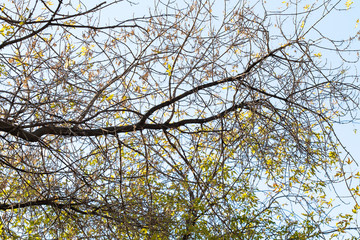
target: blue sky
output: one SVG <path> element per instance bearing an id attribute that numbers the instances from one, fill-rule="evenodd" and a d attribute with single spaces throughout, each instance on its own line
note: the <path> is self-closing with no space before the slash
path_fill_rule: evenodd
<path id="1" fill-rule="evenodd" d="M 353 0 L 350 9 L 346 9 L 346 4 L 347 0 L 343 0 L 338 2 L 337 8 L 340 11 L 333 11 L 322 20 L 317 26 L 318 30 L 322 33 L 335 40 L 347 39 L 348 38 L 355 35 L 360 29 L 360 22 L 358 27 L 356 27 L 357 20 L 360 19 L 360 0 Z M 360 163 L 360 122 L 359 120 L 353 123 L 339 124 L 334 125 L 338 136 L 348 151 L 350 151 L 354 158 Z M 140 14 L 148 15 L 148 9 L 154 2 L 149 0 L 146 4 L 142 3 L 130 6 L 130 4 L 126 2 L 122 2 L 123 8 L 119 8 L 117 4 L 116 9 L 112 9 L 112 11 L 122 12 L 120 14 L 110 14 L 110 16 L 119 16 L 118 20 L 122 20 L 132 16 L 134 14 Z M 265 5 L 273 10 L 279 9 L 284 7 L 288 1 L 276 0 L 268 0 Z M 299 4 L 299 7 L 303 7 L 302 5 L 314 3 L 316 1 L 303 1 L 303 3 Z M 360 41 L 357 41 L 353 46 L 354 49 L 360 49 Z M 315 15 L 314 18 L 317 19 L 321 16 Z M 322 54 L 325 59 L 327 54 Z M 358 128 L 359 132 L 355 133 Z M 360 117 L 360 109 L 359 111 L 359 119 Z M 222 5 L 224 3 L 220 1 Z"/>
<path id="2" fill-rule="evenodd" d="M 317 24 L 317 29 L 323 34 L 334 40 L 340 40 L 349 38 L 356 35 L 357 32 L 360 31 L 360 22 L 358 27 L 356 27 L 357 21 L 360 17 L 360 0 L 355 0 L 350 9 L 347 9 L 345 4 L 347 0 L 343 0 L 337 5 L 338 11 L 334 11 L 325 17 L 321 22 Z M 351 153 L 355 160 L 360 164 L 360 120 L 354 122 L 350 122 L 345 121 L 341 124 L 335 124 L 334 126 L 337 136 L 341 141 L 344 147 Z M 128 17 L 131 18 L 133 13 L 142 13 L 143 15 L 147 15 L 149 6 L 151 5 L 152 1 L 150 1 L 145 4 L 141 3 L 137 5 L 130 7 L 129 3 L 123 2 L 123 8 L 116 7 L 116 9 L 112 9 L 110 15 L 114 17 L 114 11 L 118 11 L 115 16 L 119 16 L 118 20 L 123 20 Z M 331 214 L 337 214 L 343 212 L 351 212 L 353 205 L 346 205 L 352 201 L 349 198 L 349 202 L 343 202 L 336 199 L 334 206 L 337 206 Z M 265 5 L 275 10 L 285 5 L 287 1 L 277 0 L 278 1 L 268 0 Z M 342 186 L 338 186 L 337 192 L 340 195 L 348 195 L 347 189 Z M 355 41 L 351 49 L 360 49 L 360 41 Z M 331 61 L 334 57 L 327 55 L 324 51 L 322 59 Z M 337 197 L 334 191 L 329 188 L 328 197 L 335 198 Z M 315 1 L 303 1 L 303 5 L 314 2 Z M 360 167 L 354 166 L 353 171 L 360 170 Z M 314 19 L 319 19 L 321 16 L 315 14 Z M 308 34 L 307 38 L 315 37 L 311 34 Z M 360 183 L 358 182 L 353 182 L 354 186 Z M 358 114 L 359 120 L 360 118 L 360 108 Z M 223 4 L 223 1 L 219 1 L 219 4 Z M 299 9 L 304 6 L 299 5 Z M 343 158 L 347 157 L 343 153 Z M 356 65 L 360 67 L 359 63 Z"/>
<path id="3" fill-rule="evenodd" d="M 336 11 L 326 18 L 326 21 L 323 21 L 320 25 L 322 30 L 329 36 L 335 39 L 347 38 L 355 35 L 360 29 L 360 22 L 358 27 L 356 27 L 356 23 L 359 18 L 360 20 L 360 1 L 355 0 L 350 9 L 345 11 Z M 360 121 L 358 120 L 352 123 L 345 122 L 342 124 L 337 124 L 334 126 L 336 130 L 338 136 L 348 151 L 352 154 L 355 159 L 360 165 Z M 360 50 L 360 41 L 356 41 L 352 48 Z M 360 108 L 358 114 L 358 118 L 360 118 Z M 346 1 L 342 1 L 342 7 Z M 360 66 L 359 62 L 356 66 Z"/>

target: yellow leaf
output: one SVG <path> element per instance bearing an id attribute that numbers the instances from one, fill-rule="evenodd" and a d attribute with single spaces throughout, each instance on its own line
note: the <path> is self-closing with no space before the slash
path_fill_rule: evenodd
<path id="1" fill-rule="evenodd" d="M 286 7 L 290 6 L 289 5 L 289 3 L 290 2 L 284 1 L 281 3 L 286 4 Z"/>
<path id="2" fill-rule="evenodd" d="M 332 151 L 330 152 L 329 153 L 329 157 L 332 158 L 336 158 L 337 156 L 336 152 Z"/>
<path id="3" fill-rule="evenodd" d="M 166 71 L 170 77 L 171 75 L 172 67 L 169 63 L 167 67 L 168 69 Z"/>
<path id="4" fill-rule="evenodd" d="M 89 51 L 88 50 L 87 48 L 83 46 L 82 48 L 81 46 L 81 54 L 82 56 L 87 55 L 85 54 Z"/>
<path id="5" fill-rule="evenodd" d="M 308 4 L 304 6 L 304 10 L 307 11 L 309 9 L 310 5 Z"/>
<path id="6" fill-rule="evenodd" d="M 37 17 L 35 21 L 41 21 L 45 19 L 44 17 Z"/>
<path id="7" fill-rule="evenodd" d="M 353 3 L 353 1 L 349 0 L 347 0 L 345 4 L 345 5 L 347 8 L 348 10 L 350 8 Z"/>
<path id="8" fill-rule="evenodd" d="M 110 96 L 105 99 L 108 101 L 109 101 L 113 98 L 114 94 L 111 94 Z"/>
<path id="9" fill-rule="evenodd" d="M 77 7 L 76 6 L 76 11 L 78 11 L 80 9 L 81 5 L 79 3 Z"/>
<path id="10" fill-rule="evenodd" d="M 320 58 L 322 55 L 320 52 L 318 53 L 313 55 Z"/>

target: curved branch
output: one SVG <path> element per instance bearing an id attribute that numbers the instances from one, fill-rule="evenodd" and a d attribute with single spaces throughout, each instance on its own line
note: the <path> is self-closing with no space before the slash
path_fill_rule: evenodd
<path id="1" fill-rule="evenodd" d="M 0 210 L 1 210 L 20 209 L 32 206 L 42 206 L 46 205 L 50 206 L 54 206 L 54 205 L 59 208 L 62 208 L 66 206 L 79 205 L 79 203 L 69 204 L 62 204 L 54 202 L 61 199 L 57 197 L 54 197 L 52 198 L 41 200 L 29 201 L 21 203 L 20 203 L 0 204 Z"/>
<path id="2" fill-rule="evenodd" d="M 7 122 L 0 120 L 0 130 L 6 132 L 30 142 L 36 142 L 40 141 L 41 137 L 45 135 L 72 136 L 96 136 L 122 133 L 129 132 L 137 131 L 147 129 L 157 129 L 161 130 L 168 129 L 173 129 L 189 124 L 202 124 L 224 117 L 225 115 L 238 109 L 250 109 L 261 100 L 255 100 L 257 101 L 245 102 L 241 103 L 233 106 L 215 115 L 211 116 L 207 118 L 197 119 L 187 119 L 176 122 L 170 123 L 148 124 L 140 121 L 136 124 L 120 126 L 115 126 L 103 128 L 91 129 L 82 129 L 75 127 L 71 128 L 63 127 L 48 126 L 42 127 L 32 132 L 24 130 L 20 125 L 13 125 Z"/>
<path id="3" fill-rule="evenodd" d="M 9 133 L 14 136 L 17 136 L 27 141 L 34 142 L 38 142 L 42 136 L 52 134 L 62 136 L 96 136 L 121 133 L 124 132 L 129 132 L 147 129 L 164 129 L 177 128 L 189 124 L 201 124 L 218 119 L 239 108 L 244 108 L 251 109 L 251 106 L 259 100 L 250 102 L 241 102 L 243 103 L 231 107 L 222 112 L 207 118 L 199 119 L 187 119 L 172 123 L 148 124 L 145 122 L 153 113 L 178 101 L 190 95 L 198 92 L 201 90 L 209 88 L 224 83 L 236 81 L 241 81 L 249 74 L 250 74 L 254 67 L 278 51 L 279 51 L 292 44 L 293 43 L 288 43 L 268 53 L 249 65 L 243 73 L 233 77 L 229 77 L 205 84 L 199 86 L 194 88 L 149 109 L 143 116 L 138 123 L 130 125 L 116 126 L 94 129 L 81 129 L 77 127 L 64 127 L 48 126 L 42 127 L 32 132 L 25 130 L 22 126 L 13 124 L 6 121 L 0 120 L 0 130 Z M 89 104 L 88 108 L 82 113 L 82 118 L 87 112 L 92 105 Z M 242 83 L 249 88 L 254 90 L 253 87 L 245 83 Z"/>
<path id="4" fill-rule="evenodd" d="M 146 120 L 156 111 L 164 107 L 169 106 L 174 103 L 192 94 L 196 93 L 201 90 L 204 89 L 224 83 L 243 80 L 253 69 L 253 68 L 266 59 L 271 56 L 276 52 L 281 50 L 293 44 L 294 43 L 288 43 L 282 46 L 271 51 L 254 62 L 248 66 L 244 72 L 240 74 L 233 77 L 226 78 L 216 81 L 205 84 L 194 88 L 164 102 L 148 110 L 148 112 L 144 114 L 143 118 L 140 121 L 140 123 L 145 123 Z"/>
<path id="5" fill-rule="evenodd" d="M 2 49 L 7 46 L 15 43 L 20 42 L 27 39 L 32 37 L 43 31 L 45 29 L 50 26 L 50 25 L 54 19 L 56 15 L 60 9 L 60 7 L 62 3 L 62 1 L 59 1 L 59 3 L 54 13 L 47 23 L 44 26 L 37 30 L 25 36 L 8 41 L 4 41 L 1 45 L 0 43 L 0 49 Z"/>

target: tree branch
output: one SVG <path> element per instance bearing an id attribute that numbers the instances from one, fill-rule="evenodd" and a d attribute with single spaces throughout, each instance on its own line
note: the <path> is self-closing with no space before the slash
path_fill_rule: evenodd
<path id="1" fill-rule="evenodd" d="M 8 132 L 12 135 L 19 137 L 27 141 L 32 142 L 38 142 L 42 136 L 51 134 L 61 136 L 96 136 L 114 134 L 120 133 L 137 131 L 147 129 L 172 129 L 180 127 L 189 124 L 203 124 L 223 117 L 227 114 L 241 108 L 250 109 L 261 100 L 255 100 L 257 101 L 245 102 L 241 103 L 233 106 L 217 114 L 207 118 L 199 119 L 187 119 L 176 122 L 170 123 L 148 124 L 145 123 L 141 120 L 136 124 L 120 126 L 115 126 L 103 128 L 91 129 L 82 129 L 75 127 L 70 128 L 66 127 L 45 126 L 38 129 L 33 132 L 27 131 L 23 129 L 20 125 L 13 125 L 7 122 L 0 120 L 0 131 Z"/>

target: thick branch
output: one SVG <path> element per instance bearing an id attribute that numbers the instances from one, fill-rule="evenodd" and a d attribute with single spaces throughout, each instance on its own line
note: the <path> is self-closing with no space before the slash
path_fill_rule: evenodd
<path id="1" fill-rule="evenodd" d="M 24 202 L 22 203 L 2 204 L 0 204 L 0 210 L 18 209 L 33 206 L 42 206 L 46 205 L 50 206 L 54 206 L 54 205 L 60 208 L 61 208 L 67 205 L 63 204 L 61 204 L 54 202 L 60 198 L 50 198 L 48 199 L 40 200 Z M 74 204 L 77 205 L 79 204 Z"/>
<path id="2" fill-rule="evenodd" d="M 31 142 L 35 142 L 39 141 L 39 137 L 33 133 L 27 131 L 22 129 L 22 127 L 18 125 L 12 124 L 9 122 L 5 122 L 7 121 L 0 120 L 0 130 L 8 133 L 14 136 L 17 136 L 23 139 Z"/>
<path id="3" fill-rule="evenodd" d="M 201 90 L 216 86 L 226 82 L 241 81 L 253 70 L 253 68 L 267 58 L 271 56 L 276 52 L 281 50 L 292 44 L 289 43 L 270 52 L 249 65 L 243 73 L 233 77 L 226 78 L 196 87 L 149 109 L 143 116 L 138 123 L 130 125 L 106 127 L 107 128 L 89 129 L 82 129 L 75 127 L 71 128 L 67 127 L 45 126 L 38 129 L 33 132 L 26 131 L 21 126 L 12 124 L 11 123 L 0 120 L 0 131 L 8 132 L 12 135 L 17 136 L 27 141 L 34 142 L 38 142 L 42 136 L 51 134 L 61 136 L 96 136 L 121 133 L 124 132 L 129 132 L 147 129 L 164 129 L 177 128 L 189 124 L 201 124 L 221 118 L 228 113 L 240 108 L 245 108 L 250 109 L 255 102 L 244 102 L 240 104 L 232 106 L 232 107 L 220 113 L 204 119 L 187 119 L 172 123 L 147 124 L 146 121 L 153 113 L 159 110 L 183 99 L 190 95 L 198 92 Z M 252 87 L 244 83 L 243 84 L 252 89 Z M 86 113 L 88 109 L 83 112 Z"/>
<path id="4" fill-rule="evenodd" d="M 15 125 L 11 125 L 10 123 L 0 120 L 0 130 L 4 131 L 28 141 L 33 142 L 39 141 L 42 136 L 51 134 L 61 136 L 96 136 L 129 132 L 142 130 L 147 129 L 172 129 L 180 127 L 189 124 L 203 124 L 223 117 L 227 114 L 241 108 L 247 109 L 251 109 L 251 107 L 259 101 L 254 101 L 250 102 L 244 102 L 240 104 L 235 105 L 217 114 L 207 118 L 197 119 L 187 119 L 176 122 L 170 123 L 148 124 L 141 121 L 136 124 L 120 126 L 115 126 L 103 128 L 93 129 L 86 129 L 74 128 L 60 127 L 50 126 L 42 127 L 32 132 L 27 131 L 21 128 L 21 126 Z"/>
<path id="5" fill-rule="evenodd" d="M 277 48 L 263 56 L 249 65 L 243 73 L 233 77 L 226 78 L 213 82 L 208 83 L 194 88 L 179 95 L 152 108 L 145 114 L 144 115 L 140 122 L 141 123 L 145 123 L 145 122 L 153 113 L 162 108 L 168 106 L 192 94 L 199 92 L 200 90 L 208 88 L 224 83 L 236 81 L 242 81 L 253 69 L 253 68 L 266 59 L 271 56 L 276 52 L 279 51 L 292 44 L 293 43 L 289 43 Z"/>

